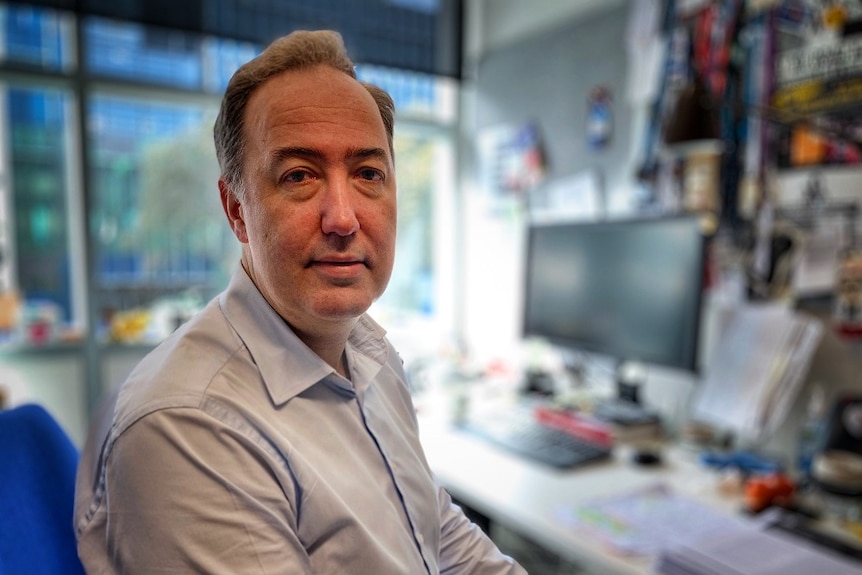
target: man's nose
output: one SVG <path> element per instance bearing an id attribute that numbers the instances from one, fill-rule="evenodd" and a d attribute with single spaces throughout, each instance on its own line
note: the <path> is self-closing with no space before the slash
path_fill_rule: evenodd
<path id="1" fill-rule="evenodd" d="M 354 203 L 356 197 L 355 192 L 348 181 L 339 179 L 334 181 L 330 181 L 325 192 L 321 207 L 321 229 L 326 234 L 335 234 L 341 236 L 350 236 L 359 230 L 359 224 Z"/>

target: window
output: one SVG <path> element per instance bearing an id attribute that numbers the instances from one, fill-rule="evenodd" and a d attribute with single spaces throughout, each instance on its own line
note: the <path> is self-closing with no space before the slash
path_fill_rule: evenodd
<path id="1" fill-rule="evenodd" d="M 80 263 L 72 247 L 75 239 L 74 200 L 76 190 L 73 185 L 74 151 L 72 143 L 75 100 L 72 91 L 64 87 L 64 81 L 37 75 L 28 81 L 23 70 L 54 73 L 60 78 L 74 68 L 74 56 L 69 48 L 73 21 L 67 14 L 44 8 L 0 5 L 0 66 L 13 66 L 19 73 L 16 78 L 0 78 L 0 220 L 0 293 L 25 293 L 29 304 L 22 312 L 38 314 L 58 323 L 71 324 L 84 314 L 83 281 Z M 0 339 L 10 338 L 9 321 L 3 320 L 4 328 L 0 328 Z M 19 317 L 15 310 L 0 310 L 7 319 Z"/>
<path id="2" fill-rule="evenodd" d="M 73 21 L 70 15 L 52 10 L 30 6 L 0 6 L 0 61 L 26 65 L 59 72 L 70 69 L 74 61 L 70 43 Z"/>
<path id="3" fill-rule="evenodd" d="M 396 125 L 395 149 L 398 190 L 398 216 L 396 260 L 387 290 L 371 310 L 372 315 L 385 326 L 394 342 L 404 357 L 425 355 L 440 343 L 440 338 L 450 334 L 453 327 L 452 306 L 454 283 L 453 215 L 454 197 L 453 145 L 446 131 L 424 128 L 405 121 L 402 126 Z"/>
<path id="4" fill-rule="evenodd" d="M 238 261 L 240 248 L 224 218 L 217 189 L 218 169 L 211 136 L 220 96 L 235 69 L 260 51 L 261 45 L 95 17 L 82 18 L 82 39 L 74 38 L 74 18 L 67 13 L 10 5 L 0 7 L 0 80 L 16 81 L 0 87 L 0 128 L 6 136 L 0 152 L 0 190 L 0 223 L 9 222 L 0 233 L 0 251 L 13 254 L 0 261 L 0 283 L 17 287 L 27 302 L 44 302 L 57 308 L 62 322 L 83 327 L 85 318 L 95 318 L 95 341 L 153 342 L 167 335 L 187 314 L 160 317 L 167 304 L 174 312 L 194 310 L 223 289 Z M 397 260 L 389 288 L 372 311 L 394 335 L 420 333 L 429 341 L 427 326 L 451 325 L 453 281 L 451 236 L 454 188 L 454 132 L 456 84 L 453 80 L 374 65 L 357 65 L 358 76 L 391 92 L 397 111 L 395 142 L 399 205 Z M 82 84 L 72 75 L 76 41 L 83 42 Z M 118 319 L 137 313 L 136 329 L 116 330 Z M 31 83 L 20 84 L 21 66 L 39 68 Z"/>
<path id="5" fill-rule="evenodd" d="M 70 247 L 69 197 L 69 116 L 71 108 L 71 96 L 68 91 L 16 86 L 8 86 L 2 90 L 6 131 L 5 154 L 10 177 L 8 190 L 11 217 L 7 239 L 10 255 L 9 264 L 17 273 L 17 287 L 32 303 L 63 322 L 71 322 L 75 319 L 72 284 L 73 264 Z"/>
<path id="6" fill-rule="evenodd" d="M 199 38 L 177 31 L 146 28 L 142 25 L 99 18 L 87 18 L 84 23 L 84 30 L 87 58 L 86 67 L 89 72 L 95 75 L 131 80 L 138 82 L 165 85 L 188 89 L 200 89 L 202 85 L 201 43 Z"/>
<path id="7" fill-rule="evenodd" d="M 413 72 L 389 69 L 381 66 L 359 65 L 356 68 L 357 77 L 361 80 L 371 83 L 387 91 L 394 100 L 400 121 L 428 120 L 440 125 L 452 125 L 456 119 L 455 106 L 457 91 L 455 80 Z"/>
<path id="8" fill-rule="evenodd" d="M 97 77 L 166 86 L 195 91 L 203 91 L 220 94 L 226 88 L 229 78 L 238 67 L 259 53 L 260 47 L 250 43 L 220 38 L 199 36 L 176 30 L 167 30 L 148 27 L 134 23 L 92 17 L 86 19 L 84 29 L 87 58 L 86 67 L 89 73 Z"/>
<path id="9" fill-rule="evenodd" d="M 398 219 L 396 260 L 387 290 L 370 311 L 386 328 L 390 337 L 405 358 L 422 356 L 435 351 L 441 339 L 451 334 L 454 327 L 454 211 L 455 168 L 454 159 L 454 130 L 456 90 L 455 81 L 425 74 L 361 65 L 357 67 L 357 77 L 387 90 L 395 102 L 397 114 L 394 145 L 398 194 Z"/>
<path id="10" fill-rule="evenodd" d="M 108 322 L 115 311 L 148 307 L 165 298 L 191 298 L 201 305 L 223 287 L 238 258 L 238 245 L 224 221 L 216 183 L 219 173 L 213 150 L 211 126 L 216 112 L 211 106 L 136 99 L 100 93 L 91 98 L 89 118 L 91 192 L 90 229 L 95 239 L 94 280 L 101 316 Z M 125 335 L 157 340 L 167 335 L 163 325 L 153 331 Z"/>

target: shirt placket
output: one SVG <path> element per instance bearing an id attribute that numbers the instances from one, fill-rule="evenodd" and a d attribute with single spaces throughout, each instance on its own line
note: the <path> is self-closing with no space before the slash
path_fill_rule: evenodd
<path id="1" fill-rule="evenodd" d="M 366 409 L 364 387 L 361 385 L 357 388 L 353 388 L 354 396 L 364 427 L 376 445 L 396 491 L 414 542 L 421 557 L 427 573 L 431 575 L 436 575 L 436 561 L 431 559 L 433 556 L 431 551 L 425 543 L 425 539 L 418 527 L 420 518 L 420 513 L 414 511 L 406 495 L 409 491 L 403 486 L 410 483 L 409 478 L 400 479 L 402 471 L 406 474 L 408 470 L 402 470 L 397 457 L 387 452 L 388 445 L 380 439 L 388 434 L 375 432 L 376 420 L 372 410 L 370 414 Z M 361 381 L 363 376 L 362 371 L 355 363 L 350 363 L 351 375 L 354 382 Z"/>

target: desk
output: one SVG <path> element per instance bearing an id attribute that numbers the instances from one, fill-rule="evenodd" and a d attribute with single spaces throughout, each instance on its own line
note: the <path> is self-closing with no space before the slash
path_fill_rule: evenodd
<path id="1" fill-rule="evenodd" d="M 651 573 L 652 558 L 630 558 L 614 555 L 595 542 L 584 537 L 554 518 L 555 510 L 568 506 L 572 507 L 601 496 L 617 494 L 663 482 L 679 493 L 730 513 L 736 513 L 741 502 L 736 497 L 721 497 L 716 489 L 717 475 L 698 465 L 696 454 L 680 448 L 670 448 L 665 451 L 663 465 L 651 468 L 630 464 L 631 448 L 616 446 L 612 460 L 567 471 L 558 471 L 507 453 L 477 438 L 455 431 L 445 422 L 429 417 L 420 417 L 422 440 L 429 463 L 440 481 L 454 497 L 495 521 L 531 539 L 551 551 L 593 572 L 611 575 L 642 575 Z"/>

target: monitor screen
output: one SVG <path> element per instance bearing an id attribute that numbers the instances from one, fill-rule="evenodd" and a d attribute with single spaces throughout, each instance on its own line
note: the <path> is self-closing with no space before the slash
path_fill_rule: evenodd
<path id="1" fill-rule="evenodd" d="M 523 332 L 526 337 L 541 337 L 556 345 L 605 355 L 624 361 L 634 361 L 697 372 L 698 337 L 703 281 L 705 242 L 697 217 L 676 216 L 650 219 L 534 224 L 529 227 L 526 258 Z"/>

